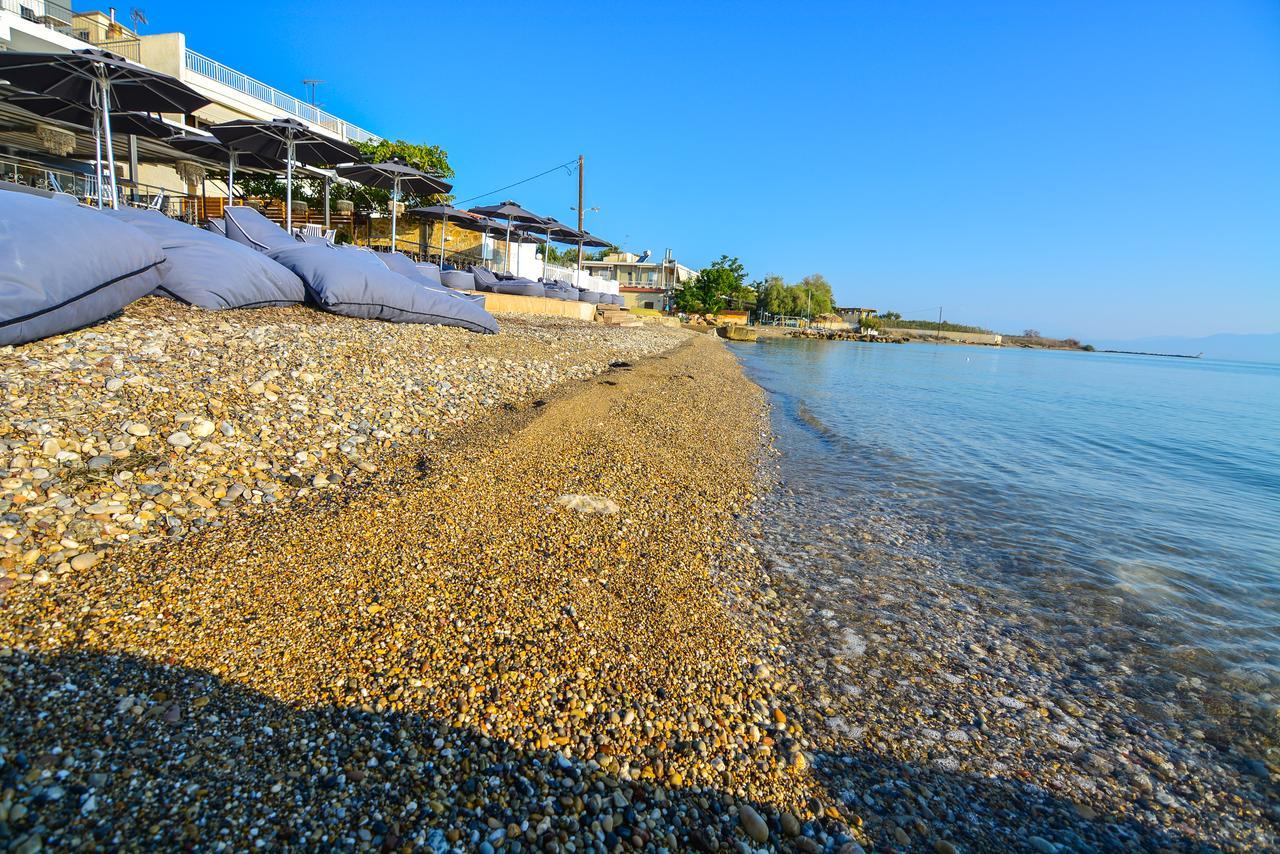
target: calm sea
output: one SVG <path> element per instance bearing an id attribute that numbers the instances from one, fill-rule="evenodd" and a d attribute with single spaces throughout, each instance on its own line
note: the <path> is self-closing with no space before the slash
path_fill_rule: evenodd
<path id="1" fill-rule="evenodd" d="M 1169 665 L 1267 698 L 1280 694 L 1280 365 L 924 344 L 874 345 L 789 339 L 733 345 L 749 374 L 769 392 L 791 527 L 799 538 L 830 526 L 873 527 L 890 548 L 926 553 L 964 584 L 1025 602 L 1048 617 L 1066 612 L 1086 620 L 1096 608 L 1099 624 L 1125 622 L 1114 635 L 1142 647 L 1133 654 L 1167 656 Z"/>

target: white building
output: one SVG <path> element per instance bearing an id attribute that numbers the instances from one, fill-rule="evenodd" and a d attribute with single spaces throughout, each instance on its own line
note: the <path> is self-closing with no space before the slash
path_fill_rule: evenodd
<path id="1" fill-rule="evenodd" d="M 116 18 L 115 10 L 73 12 L 67 3 L 50 0 L 0 0 L 0 50 L 54 52 L 98 47 L 177 78 L 211 100 L 211 104 L 188 116 L 166 115 L 176 132 L 242 118 L 266 119 L 284 117 L 297 119 L 320 133 L 351 142 L 376 141 L 376 135 L 300 99 L 223 64 L 188 47 L 185 34 L 178 32 L 142 36 Z M 29 182 L 57 180 L 64 190 L 76 192 L 91 173 L 84 164 L 92 158 L 93 139 L 91 130 L 62 125 L 77 136 L 72 151 L 52 150 L 42 143 L 36 125 L 52 124 L 0 102 L 0 178 Z M 180 159 L 197 162 L 154 140 L 121 135 L 113 141 L 120 178 L 147 192 L 163 190 L 178 196 L 192 192 L 192 185 L 180 178 L 173 164 Z M 225 183 L 203 188 L 210 194 L 226 195 Z"/>

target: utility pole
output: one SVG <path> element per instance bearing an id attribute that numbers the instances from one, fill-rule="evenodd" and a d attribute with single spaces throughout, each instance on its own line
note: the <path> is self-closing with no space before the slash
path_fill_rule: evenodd
<path id="1" fill-rule="evenodd" d="M 584 165 L 585 159 L 581 154 L 578 159 L 578 203 L 577 207 L 578 217 L 578 223 L 577 228 L 580 233 L 584 227 Z"/>
<path id="2" fill-rule="evenodd" d="M 316 107 L 316 86 L 326 81 L 318 79 L 303 79 L 303 84 L 309 88 L 309 98 L 311 106 Z"/>
<path id="3" fill-rule="evenodd" d="M 943 307 L 939 306 L 939 313 L 936 338 L 936 341 L 940 341 L 942 336 L 941 335 L 941 330 L 943 314 Z"/>

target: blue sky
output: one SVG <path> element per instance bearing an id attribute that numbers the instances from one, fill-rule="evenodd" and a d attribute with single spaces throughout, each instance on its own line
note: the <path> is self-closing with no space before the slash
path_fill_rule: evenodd
<path id="1" fill-rule="evenodd" d="M 147 0 L 148 32 L 185 31 L 190 47 L 302 97 L 304 77 L 323 78 L 318 100 L 328 109 L 381 135 L 439 144 L 451 154 L 459 200 L 491 190 L 585 154 L 590 229 L 636 250 L 673 248 L 681 261 L 697 268 L 724 253 L 740 256 L 753 276 L 826 274 L 841 303 L 897 309 L 911 316 L 945 316 L 1006 330 L 1095 337 L 1280 331 L 1280 2 L 810 3 L 507 3 L 224 2 L 209 4 Z M 577 177 L 562 171 L 477 203 L 513 198 L 530 208 L 572 222 Z"/>

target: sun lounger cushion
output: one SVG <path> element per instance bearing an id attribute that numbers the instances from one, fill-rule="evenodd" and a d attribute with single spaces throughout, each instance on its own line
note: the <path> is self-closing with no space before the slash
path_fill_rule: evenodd
<path id="1" fill-rule="evenodd" d="M 473 274 L 464 271 L 456 270 L 446 270 L 441 273 L 441 281 L 445 286 L 458 291 L 476 291 L 477 289 Z"/>
<path id="2" fill-rule="evenodd" d="M 440 293 L 452 299 L 459 299 L 483 302 L 483 297 L 478 295 L 463 294 L 445 287 L 441 282 L 438 268 L 433 264 L 417 264 L 404 254 L 397 252 L 377 253 L 377 257 L 391 270 L 420 285 L 430 291 Z"/>
<path id="3" fill-rule="evenodd" d="M 90 208 L 29 194 L 0 192 L 0 345 L 20 344 L 74 329 L 99 321 L 154 290 L 161 280 L 164 253 L 159 243 L 140 231 Z"/>
<path id="4" fill-rule="evenodd" d="M 269 256 L 297 274 L 303 280 L 309 300 L 322 309 L 345 316 L 415 323 L 434 323 L 456 326 L 478 332 L 497 333 L 497 322 L 481 305 L 442 293 L 431 291 L 387 268 L 378 258 L 378 254 L 349 247 L 326 247 L 294 242 L 291 246 L 272 251 Z"/>
<path id="5" fill-rule="evenodd" d="M 289 233 L 253 208 L 241 206 L 231 206 L 224 210 L 224 220 L 226 236 L 257 250 L 264 252 L 288 248 L 299 243 Z"/>
<path id="6" fill-rule="evenodd" d="M 473 278 L 474 290 L 481 291 L 493 292 L 499 280 L 493 273 L 481 267 L 472 266 L 467 269 Z"/>
<path id="7" fill-rule="evenodd" d="M 303 302 L 306 295 L 301 281 L 296 275 L 267 256 L 240 243 L 171 218 L 153 209 L 121 208 L 103 213 L 129 224 L 156 240 L 164 250 L 167 260 L 157 292 L 186 304 L 213 310 L 291 305 Z"/>

